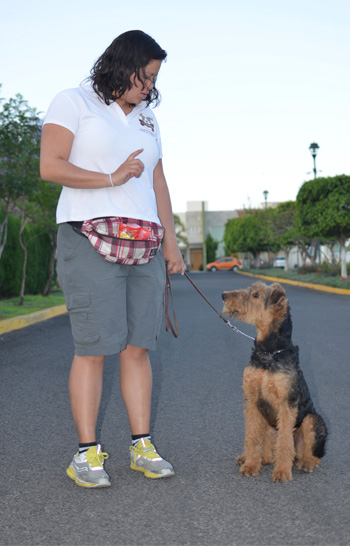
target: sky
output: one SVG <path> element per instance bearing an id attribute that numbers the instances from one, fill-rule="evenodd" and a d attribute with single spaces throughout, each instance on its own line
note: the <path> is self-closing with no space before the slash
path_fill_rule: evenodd
<path id="1" fill-rule="evenodd" d="M 13 4 L 5 0 L 2 6 L 0 24 L 0 96 L 8 99 L 19 93 L 44 116 L 53 97 L 61 90 L 78 86 L 88 75 L 93 64 L 115 37 L 128 30 L 140 29 L 151 35 L 169 53 L 156 82 L 163 101 L 155 110 L 162 134 L 164 168 L 170 191 L 174 212 L 185 212 L 188 201 L 207 201 L 208 210 L 228 210 L 261 206 L 264 201 L 263 191 L 268 191 L 268 203 L 295 200 L 299 189 L 304 182 L 313 178 L 313 162 L 309 149 L 311 142 L 318 143 L 317 169 L 319 177 L 350 173 L 349 135 L 350 123 L 350 35 L 349 30 L 350 4 L 349 0 L 295 0 L 291 2 L 280 0 L 187 0 L 146 2 L 139 0 L 104 3 L 88 0 L 61 0 L 57 3 L 38 0 L 34 3 L 20 0 Z"/>

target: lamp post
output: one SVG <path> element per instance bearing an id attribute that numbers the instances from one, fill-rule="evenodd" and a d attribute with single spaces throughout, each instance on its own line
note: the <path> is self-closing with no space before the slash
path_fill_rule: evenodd
<path id="1" fill-rule="evenodd" d="M 268 193 L 270 193 L 266 190 L 264 191 L 263 192 L 263 193 L 265 201 L 265 211 L 267 208 L 267 203 Z"/>
<path id="2" fill-rule="evenodd" d="M 309 149 L 314 161 L 314 176 L 315 180 L 317 178 L 316 161 L 316 157 L 318 152 L 319 146 L 316 142 L 310 144 Z M 318 239 L 317 244 L 317 245 L 315 249 L 315 263 L 317 260 L 317 253 L 319 256 L 319 263 L 321 263 L 320 241 Z"/>
<path id="3" fill-rule="evenodd" d="M 264 190 L 263 193 L 265 201 L 265 210 L 267 210 L 267 200 L 269 192 L 266 190 Z M 268 257 L 268 267 L 270 267 L 270 253 L 269 244 L 268 247 L 267 253 Z"/>
<path id="4" fill-rule="evenodd" d="M 317 176 L 316 163 L 316 157 L 318 152 L 319 146 L 317 143 L 311 143 L 309 147 L 310 152 L 313 158 L 314 164 L 314 170 L 313 168 L 314 174 L 314 178 L 318 177 Z"/>

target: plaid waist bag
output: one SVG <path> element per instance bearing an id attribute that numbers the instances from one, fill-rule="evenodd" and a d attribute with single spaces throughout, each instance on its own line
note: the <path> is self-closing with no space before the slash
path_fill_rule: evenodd
<path id="1" fill-rule="evenodd" d="M 164 228 L 159 224 L 152 222 L 122 217 L 107 217 L 103 218 L 98 218 L 81 222 L 69 222 L 75 231 L 87 237 L 92 245 L 106 261 L 126 265 L 138 265 L 147 264 L 157 254 L 160 249 L 164 235 Z"/>

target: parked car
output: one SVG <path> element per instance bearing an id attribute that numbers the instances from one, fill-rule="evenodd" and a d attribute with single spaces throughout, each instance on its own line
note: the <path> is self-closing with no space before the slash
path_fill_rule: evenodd
<path id="1" fill-rule="evenodd" d="M 285 257 L 276 257 L 274 261 L 273 267 L 274 266 L 276 268 L 284 268 L 285 266 Z"/>
<path id="2" fill-rule="evenodd" d="M 210 271 L 214 272 L 218 270 L 236 270 L 242 266 L 242 262 L 236 258 L 234 257 L 224 257 L 212 262 L 207 264 L 206 268 Z"/>

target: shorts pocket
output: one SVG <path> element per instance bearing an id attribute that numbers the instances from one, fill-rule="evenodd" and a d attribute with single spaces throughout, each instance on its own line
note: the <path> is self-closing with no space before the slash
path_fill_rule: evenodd
<path id="1" fill-rule="evenodd" d="M 91 312 L 91 298 L 89 293 L 75 293 L 69 295 L 66 299 L 66 303 L 70 318 L 73 337 L 76 344 L 91 344 L 97 342 L 100 338 L 99 332 L 96 329 L 96 325 Z"/>
<path id="2" fill-rule="evenodd" d="M 87 240 L 86 237 L 76 232 L 70 224 L 66 223 L 64 224 L 60 224 L 58 234 L 58 252 L 62 253 L 62 257 L 65 262 L 69 261 L 79 255 L 81 248 L 85 248 L 83 247 Z"/>
<path id="3" fill-rule="evenodd" d="M 90 309 L 91 301 L 90 294 L 75 294 L 75 293 L 69 295 L 66 303 L 68 311 L 74 313 L 79 312 L 83 310 L 88 310 Z"/>

